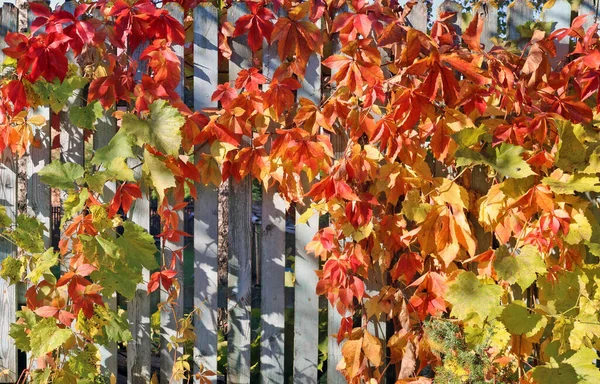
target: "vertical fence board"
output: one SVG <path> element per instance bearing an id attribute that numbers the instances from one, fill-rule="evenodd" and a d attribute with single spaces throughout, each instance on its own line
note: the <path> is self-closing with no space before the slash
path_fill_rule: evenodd
<path id="1" fill-rule="evenodd" d="M 428 15 L 427 5 L 424 0 L 418 0 L 411 10 L 407 17 L 409 22 L 412 27 L 420 31 L 425 32 L 427 31 Z"/>
<path id="2" fill-rule="evenodd" d="M 481 43 L 485 46 L 484 50 L 489 51 L 493 47 L 492 38 L 498 36 L 498 10 L 497 6 L 494 2 L 488 1 L 486 2 L 480 2 L 476 7 L 475 12 L 478 12 L 480 19 L 482 19 L 484 24 L 481 36 Z"/>
<path id="3" fill-rule="evenodd" d="M 251 236 L 252 232 L 251 223 L 251 177 L 246 177 L 242 182 L 230 180 L 229 201 L 229 248 L 228 281 L 229 292 L 228 299 L 228 383 L 248 383 L 250 379 L 250 330 L 251 284 L 252 272 L 251 265 Z M 233 83 L 242 69 L 252 67 L 252 53 L 249 49 L 246 36 L 240 36 L 232 39 L 232 54 L 229 64 L 229 80 Z M 228 12 L 228 20 L 233 24 L 243 15 L 247 12 L 244 3 L 235 2 Z"/>
<path id="4" fill-rule="evenodd" d="M 518 40 L 520 37 L 517 27 L 524 24 L 528 21 L 533 19 L 533 14 L 534 10 L 532 6 L 529 1 L 525 0 L 515 0 L 508 6 L 507 13 L 507 34 L 509 40 Z"/>
<path id="5" fill-rule="evenodd" d="M 598 21 L 598 7 L 597 0 L 582 0 L 580 6 L 578 10 L 578 15 L 588 15 L 582 27 L 586 30 L 592 25 Z"/>
<path id="6" fill-rule="evenodd" d="M 147 291 L 146 283 L 149 279 L 150 273 L 145 268 L 142 273 L 144 282 L 138 284 L 134 298 L 127 305 L 128 319 L 132 336 L 132 340 L 127 343 L 127 384 L 146 384 L 151 376 L 151 342 L 150 338 L 151 330 L 150 298 Z M 142 185 L 142 197 L 135 200 L 129 214 L 129 219 L 146 230 L 150 231 L 150 211 L 149 190 L 146 185 Z M 139 63 L 134 78 L 136 82 L 140 82 L 145 66 L 138 60 L 146 45 L 137 48 L 133 54 L 134 61 Z M 133 169 L 136 180 L 140 180 L 142 174 L 139 159 L 128 159 L 128 165 Z"/>
<path id="7" fill-rule="evenodd" d="M 316 384 L 318 377 L 318 350 L 319 336 L 318 332 L 319 326 L 319 298 L 316 293 L 316 286 L 318 279 L 314 271 L 319 269 L 319 260 L 313 254 L 307 254 L 305 247 L 313 238 L 318 230 L 319 218 L 316 213 L 305 223 L 298 222 L 298 218 L 302 215 L 307 207 L 296 205 L 295 247 L 296 251 L 294 265 L 295 271 L 294 306 L 294 366 L 293 377 L 295 383 L 300 383 Z M 298 98 L 306 98 L 319 105 L 321 97 L 321 82 L 322 78 L 320 57 L 312 54 L 308 62 L 305 77 L 302 81 L 302 85 L 297 94 Z M 308 191 L 309 184 L 305 182 L 304 190 Z"/>
<path id="8" fill-rule="evenodd" d="M 96 128 L 93 139 L 93 146 L 95 151 L 104 147 L 108 144 L 110 140 L 116 132 L 116 121 L 111 115 L 111 111 L 105 111 L 103 116 L 97 121 Z M 107 346 L 100 346 L 101 360 L 101 368 L 103 373 L 109 376 L 112 374 L 117 375 L 117 363 L 118 351 L 116 343 L 112 343 Z M 102 199 L 103 202 L 109 202 L 114 196 L 116 189 L 116 182 L 110 181 L 105 184 Z M 113 311 L 117 311 L 117 299 L 116 293 L 111 296 L 103 298 L 108 307 Z"/>
<path id="9" fill-rule="evenodd" d="M 260 258 L 261 310 L 260 378 L 261 383 L 284 383 L 284 330 L 285 290 L 284 286 L 285 268 L 285 231 L 286 227 L 285 218 L 285 201 L 274 187 L 263 191 L 262 204 L 262 212 Z M 269 45 L 265 42 L 263 50 L 263 74 L 268 78 L 272 78 L 275 71 L 281 63 L 277 50 L 277 44 Z"/>
<path id="10" fill-rule="evenodd" d="M 184 290 L 183 271 L 183 262 L 177 259 L 175 269 L 177 272 L 176 279 L 179 281 L 181 288 L 177 301 L 174 305 L 173 312 L 169 311 L 160 311 L 161 332 L 160 361 L 160 383 L 164 384 L 171 383 L 180 383 L 183 381 L 172 379 L 173 367 L 175 363 L 174 356 L 174 351 L 168 349 L 168 344 L 173 336 L 177 335 L 177 320 L 183 317 Z M 184 65 L 184 51 L 183 46 L 175 45 L 172 49 L 180 59 L 181 65 L 181 77 L 180 82 L 176 89 L 178 95 L 183 99 Z M 183 25 L 184 15 L 183 9 L 178 3 L 167 3 L 164 7 L 170 14 L 174 18 Z M 166 242 L 165 259 L 168 264 L 171 260 L 172 252 L 183 247 L 183 239 L 177 242 Z M 179 221 L 179 230 L 183 230 L 183 210 L 178 211 Z M 168 300 L 169 293 L 161 289 L 161 302 Z M 177 348 L 177 357 L 180 357 L 183 352 L 183 348 Z"/>
<path id="11" fill-rule="evenodd" d="M 217 345 L 218 277 L 218 188 L 210 184 L 206 186 L 201 183 L 196 183 L 197 195 L 194 204 L 194 252 L 195 256 L 194 267 L 194 306 L 200 309 L 195 321 L 196 339 L 194 353 L 194 361 L 203 365 L 205 369 L 217 372 Z M 194 109 L 199 110 L 217 105 L 211 101 L 211 96 L 218 83 L 218 11 L 211 3 L 203 3 L 194 10 Z M 200 150 L 208 153 L 210 149 L 206 146 Z M 216 375 L 209 379 L 216 383 Z"/>
<path id="12" fill-rule="evenodd" d="M 542 13 L 542 18 L 544 21 L 555 22 L 554 30 L 564 28 L 568 28 L 571 24 L 571 4 L 566 0 L 557 0 L 551 8 L 545 9 Z M 569 37 L 565 37 L 562 41 L 555 41 L 555 44 L 557 56 L 551 60 L 553 68 L 564 59 L 565 59 L 569 52 Z"/>
<path id="13" fill-rule="evenodd" d="M 0 382 L 13 382 L 17 380 L 18 372 L 17 351 L 13 339 L 8 336 L 10 324 L 16 320 L 17 300 L 17 291 L 15 285 L 9 286 L 7 281 L 0 278 L 0 371 L 7 370 L 8 375 L 0 375 Z M 17 196 L 16 161 L 8 148 L 2 155 L 2 161 L 0 165 L 0 204 L 5 207 L 7 215 L 14 220 L 16 215 L 17 207 Z M 2 5 L 0 28 L 1 43 L 0 48 L 5 46 L 3 37 L 9 32 L 17 31 L 18 24 L 18 11 L 14 5 L 6 3 Z M 4 258 L 15 254 L 16 248 L 9 242 L 5 240 L 0 240 L 0 264 Z M 0 51 L 0 60 L 4 62 L 4 54 Z"/>

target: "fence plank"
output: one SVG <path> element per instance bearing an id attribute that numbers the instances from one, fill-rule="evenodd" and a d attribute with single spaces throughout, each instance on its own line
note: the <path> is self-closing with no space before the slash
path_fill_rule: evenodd
<path id="1" fill-rule="evenodd" d="M 294 383 L 316 384 L 318 377 L 318 350 L 319 336 L 318 332 L 319 326 L 319 299 L 316 293 L 316 286 L 318 279 L 314 271 L 319 269 L 319 260 L 311 254 L 307 254 L 305 247 L 313 238 L 318 230 L 319 218 L 316 213 L 305 223 L 301 223 L 297 220 L 304 212 L 307 206 L 296 205 L 295 247 L 296 251 L 294 266 L 295 271 L 294 306 L 295 317 L 294 326 Z M 309 59 L 306 71 L 305 77 L 302 81 L 302 85 L 297 94 L 298 98 L 306 98 L 318 104 L 321 98 L 321 61 L 319 55 L 312 55 Z M 308 183 L 303 187 L 308 191 Z"/>
<path id="2" fill-rule="evenodd" d="M 342 360 L 341 344 L 337 343 L 336 336 L 340 328 L 340 324 L 342 319 L 342 314 L 341 316 L 335 307 L 333 307 L 328 301 L 328 326 L 327 330 L 328 336 L 328 345 L 327 368 L 327 384 L 341 384 L 346 383 L 344 376 L 336 368 L 338 362 Z"/>
<path id="3" fill-rule="evenodd" d="M 195 322 L 196 338 L 194 353 L 194 362 L 202 364 L 205 369 L 217 372 L 217 335 L 218 325 L 217 321 L 218 303 L 218 188 L 213 185 L 206 186 L 201 183 L 196 183 L 197 195 L 194 205 L 194 306 L 199 309 Z M 194 9 L 194 109 L 199 110 L 217 106 L 211 100 L 211 96 L 218 82 L 218 11 L 211 3 L 203 3 Z M 200 149 L 204 152 L 210 152 L 208 147 Z M 216 375 L 210 378 L 216 384 Z"/>
<path id="4" fill-rule="evenodd" d="M 285 201 L 275 188 L 270 188 L 263 192 L 262 203 L 262 212 L 260 258 L 261 310 L 260 383 L 284 383 L 284 368 L 285 322 L 284 318 L 285 302 L 285 290 L 284 286 L 285 268 L 285 231 L 286 227 L 285 218 Z M 281 63 L 277 50 L 277 44 L 267 45 L 265 42 L 263 50 L 263 74 L 268 78 L 272 78 L 275 71 Z"/>
<path id="5" fill-rule="evenodd" d="M 411 10 L 407 17 L 409 22 L 412 27 L 420 31 L 425 32 L 427 31 L 428 18 L 428 14 L 427 5 L 424 0 L 418 0 Z"/>
<path id="6" fill-rule="evenodd" d="M 498 9 L 496 4 L 492 1 L 485 2 L 479 2 L 475 8 L 475 12 L 479 12 L 479 16 L 483 21 L 483 28 L 481 36 L 481 43 L 484 44 L 486 51 L 489 51 L 494 45 L 492 42 L 492 38 L 498 36 Z"/>
<path id="7" fill-rule="evenodd" d="M 534 11 L 533 7 L 529 1 L 525 0 L 515 0 L 508 6 L 507 13 L 507 31 L 508 39 L 516 41 L 516 40 L 520 39 L 520 35 L 517 29 L 517 27 L 524 24 L 528 21 L 532 20 Z"/>
<path id="8" fill-rule="evenodd" d="M 251 177 L 246 177 L 242 182 L 230 180 L 229 188 L 229 247 L 228 280 L 229 293 L 228 298 L 228 374 L 227 378 L 229 383 L 248 383 L 250 379 L 250 341 L 251 280 L 252 276 L 251 257 Z M 252 64 L 252 53 L 249 49 L 246 36 L 240 36 L 232 39 L 232 54 L 229 64 L 229 76 L 230 82 L 235 81 L 239 72 L 245 68 L 250 68 Z M 228 12 L 228 20 L 233 24 L 243 15 L 247 13 L 246 7 L 243 3 L 235 2 Z"/>
<path id="9" fill-rule="evenodd" d="M 134 298 L 127 305 L 128 318 L 132 339 L 127 345 L 127 384 L 146 384 L 151 374 L 151 345 L 150 298 L 147 291 L 146 283 L 149 279 L 150 273 L 145 268 L 142 273 L 144 282 L 138 284 Z M 150 231 L 150 210 L 149 191 L 146 185 L 142 185 L 142 197 L 135 200 L 129 214 L 129 219 L 146 230 Z M 135 180 L 140 180 L 142 176 L 140 161 L 136 159 L 128 159 L 127 163 L 134 172 Z M 141 62 L 137 68 L 134 78 L 136 82 L 140 82 L 145 66 Z M 145 44 L 136 49 L 133 54 L 134 62 L 139 62 L 139 58 L 146 46 Z"/>
<path id="10" fill-rule="evenodd" d="M 598 9 L 597 0 L 582 0 L 580 6 L 578 10 L 578 15 L 583 15 L 587 14 L 588 15 L 582 27 L 586 30 L 598 21 Z"/>
<path id="11" fill-rule="evenodd" d="M 542 13 L 542 20 L 552 22 L 556 22 L 554 29 L 567 28 L 571 25 L 571 4 L 566 0 L 557 0 L 551 8 L 545 9 Z M 555 41 L 556 53 L 557 53 L 556 57 L 551 60 L 553 67 L 557 65 L 564 59 L 565 59 L 569 52 L 569 37 L 565 37 L 562 41 Z"/>
<path id="12" fill-rule="evenodd" d="M 10 324 L 16 321 L 17 299 L 17 290 L 15 285 L 9 286 L 7 281 L 0 278 L 0 371 L 8 370 L 8 374 L 4 375 L 0 374 L 0 382 L 16 382 L 18 373 L 17 351 L 13 339 L 8 335 Z M 9 217 L 14 220 L 16 215 L 17 207 L 17 194 L 16 161 L 11 153 L 9 148 L 2 155 L 0 167 L 0 204 L 4 206 Z M 12 4 L 4 3 L 1 11 L 0 36 L 5 36 L 7 32 L 13 32 L 17 30 L 18 24 L 18 9 Z M 9 242 L 5 240 L 0 240 L 0 264 L 4 258 L 15 254 L 16 248 Z M 5 46 L 4 38 L 0 39 L 1 49 Z M 0 62 L 4 62 L 4 54 L 0 51 Z"/>
<path id="13" fill-rule="evenodd" d="M 111 115 L 111 111 L 105 111 L 103 116 L 99 119 L 96 125 L 96 130 L 93 139 L 93 145 L 95 151 L 106 146 L 114 135 L 116 131 L 116 121 Z M 109 376 L 112 374 L 117 375 L 117 363 L 118 351 L 116 343 L 111 343 L 107 346 L 100 346 L 101 360 L 101 369 L 103 373 Z M 103 202 L 109 202 L 114 196 L 116 189 L 116 182 L 110 181 L 105 184 L 102 199 Z M 117 311 L 117 297 L 115 292 L 111 297 L 104 297 L 104 301 L 111 310 Z"/>
<path id="14" fill-rule="evenodd" d="M 173 336 L 177 335 L 177 320 L 183 317 L 184 290 L 183 265 L 183 261 L 177 260 L 175 267 L 177 273 L 176 277 L 180 284 L 181 288 L 178 299 L 174 306 L 173 310 L 174 314 L 169 311 L 160 311 L 161 330 L 160 365 L 160 383 L 164 384 L 171 383 L 181 383 L 183 380 L 175 380 L 171 378 L 175 361 L 174 358 L 174 352 L 168 350 L 168 344 Z M 176 44 L 173 48 L 176 55 L 180 58 L 181 66 L 181 76 L 179 84 L 175 90 L 182 99 L 183 97 L 184 69 L 184 47 Z M 164 7 L 170 14 L 174 18 L 183 24 L 184 16 L 183 8 L 178 3 L 167 3 Z M 165 261 L 170 262 L 172 255 L 172 251 L 179 249 L 183 247 L 183 239 L 177 242 L 166 242 Z M 183 230 L 183 210 L 178 211 L 179 221 L 179 230 Z M 169 296 L 168 292 L 161 290 L 161 301 L 167 301 Z M 183 348 L 177 348 L 177 357 L 180 357 L 183 352 Z"/>

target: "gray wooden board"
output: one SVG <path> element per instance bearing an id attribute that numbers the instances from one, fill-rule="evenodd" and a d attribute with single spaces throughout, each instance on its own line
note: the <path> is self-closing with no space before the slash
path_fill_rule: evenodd
<path id="1" fill-rule="evenodd" d="M 480 2 L 476 10 L 479 14 L 479 16 L 483 21 L 483 29 L 480 42 L 485 46 L 484 50 L 489 51 L 494 45 L 492 42 L 492 38 L 498 36 L 498 10 L 496 5 L 492 2 L 485 2 L 487 3 Z"/>
<path id="2" fill-rule="evenodd" d="M 197 195 L 194 206 L 194 306 L 199 309 L 195 322 L 196 338 L 194 352 L 194 359 L 195 363 L 212 372 L 217 372 L 217 338 L 218 283 L 218 188 L 213 185 L 206 186 L 201 183 L 196 183 Z M 211 3 L 203 3 L 194 10 L 194 109 L 199 110 L 217 106 L 211 99 L 211 95 L 218 83 L 218 11 Z M 210 149 L 205 146 L 199 150 L 207 153 Z M 216 375 L 209 378 L 216 384 Z"/>
<path id="3" fill-rule="evenodd" d="M 420 31 L 425 33 L 427 32 L 428 14 L 427 5 L 424 0 L 418 0 L 411 10 L 407 17 L 409 22 L 412 27 Z"/>
<path id="4" fill-rule="evenodd" d="M 533 19 L 533 14 L 534 10 L 530 3 L 526 0 L 516 0 L 509 4 L 507 11 L 507 33 L 508 39 L 516 41 L 520 39 L 520 35 L 517 29 L 518 26 L 520 26 Z M 519 45 L 521 48 L 525 45 L 523 43 Z"/>
<path id="5" fill-rule="evenodd" d="M 566 0 L 557 0 L 550 9 L 545 9 L 542 13 L 542 19 L 545 21 L 556 22 L 554 29 L 555 30 L 563 28 L 568 28 L 571 24 L 571 4 Z M 556 53 L 557 55 L 551 61 L 553 67 L 557 66 L 559 63 L 564 62 L 569 52 L 569 38 L 566 37 L 560 41 L 555 41 Z"/>
<path id="6" fill-rule="evenodd" d="M 317 383 L 318 375 L 318 351 L 319 335 L 317 331 L 319 326 L 319 299 L 316 293 L 316 286 L 318 279 L 315 271 L 319 269 L 319 260 L 312 254 L 307 254 L 305 247 L 313 238 L 318 230 L 319 218 L 316 213 L 305 223 L 301 223 L 296 220 L 304 213 L 305 206 L 297 205 L 296 210 L 295 245 L 296 252 L 294 266 L 295 270 L 294 305 L 295 319 L 301 319 L 301 321 L 294 321 L 294 364 L 293 378 L 295 383 L 305 383 L 312 384 Z M 309 59 L 305 76 L 302 82 L 302 86 L 297 93 L 298 98 L 307 98 L 319 105 L 321 97 L 321 61 L 319 56 L 313 54 Z M 304 189 L 308 191 L 309 184 L 305 183 Z"/>
<path id="7" fill-rule="evenodd" d="M 17 351 L 13 339 L 7 336 L 9 331 L 10 324 L 16 321 L 17 299 L 17 290 L 15 285 L 9 286 L 7 281 L 0 279 L 0 371 L 7 370 L 8 374 L 0 376 L 0 382 L 16 382 L 18 375 Z M 16 215 L 17 194 L 16 161 L 8 148 L 2 155 L 2 161 L 0 167 L 0 204 L 4 206 L 9 217 L 14 220 Z M 1 11 L 0 36 L 5 36 L 7 32 L 16 32 L 18 24 L 18 11 L 13 4 L 3 3 Z M 7 257 L 15 254 L 16 248 L 8 241 L 0 240 L 0 263 Z M 3 37 L 0 41 L 0 48 L 6 46 Z M 0 49 L 0 61 L 4 62 L 4 55 Z"/>
<path id="8" fill-rule="evenodd" d="M 285 202 L 280 194 L 276 193 L 276 186 L 263 191 L 262 204 L 261 243 L 260 250 L 261 314 L 260 378 L 261 383 L 280 383 L 284 382 L 285 323 L 284 319 L 285 301 L 285 219 Z M 275 71 L 281 63 L 277 50 L 277 44 L 270 44 L 264 43 L 263 52 L 263 74 L 268 78 L 272 78 Z M 264 89 L 269 88 L 266 83 Z"/>
<path id="9" fill-rule="evenodd" d="M 172 337 L 177 335 L 177 320 L 183 318 L 184 289 L 183 291 L 183 261 L 177 260 L 175 264 L 175 269 L 177 273 L 176 278 L 179 282 L 181 287 L 177 301 L 174 305 L 173 312 L 164 310 L 160 312 L 161 332 L 160 363 L 160 384 L 166 384 L 168 383 L 173 384 L 181 383 L 183 380 L 176 380 L 172 378 L 173 367 L 175 362 L 174 358 L 178 358 L 182 356 L 183 351 L 182 347 L 177 348 L 177 355 L 173 350 L 169 350 L 168 345 Z M 184 54 L 182 46 L 176 45 L 172 47 L 176 55 L 180 58 L 181 66 L 181 80 L 175 91 L 183 98 Z M 170 14 L 174 18 L 183 24 L 184 16 L 183 8 L 178 3 L 167 3 L 164 7 Z M 176 242 L 166 242 L 165 259 L 166 263 L 170 263 L 172 256 L 172 252 L 183 247 L 183 240 Z M 178 211 L 179 221 L 179 230 L 183 230 L 183 210 Z M 169 295 L 166 291 L 161 289 L 161 301 L 166 301 Z"/>
<path id="10" fill-rule="evenodd" d="M 146 384 L 151 375 L 151 354 L 149 353 L 151 346 L 150 298 L 147 291 L 147 284 L 151 272 L 145 269 L 142 271 L 144 282 L 137 285 L 135 296 L 127 305 L 128 318 L 133 339 L 127 345 L 127 384 Z M 150 226 L 150 210 L 149 191 L 147 187 L 142 185 L 142 196 L 134 202 L 128 215 L 129 219 L 149 232 Z M 136 159 L 128 159 L 128 164 L 134 171 L 134 176 L 138 181 L 142 176 L 140 161 Z M 146 45 L 136 48 L 133 54 L 133 61 L 139 63 L 139 58 Z M 140 63 L 134 76 L 136 83 L 141 80 L 144 63 Z"/>
<path id="11" fill-rule="evenodd" d="M 229 188 L 229 247 L 228 280 L 229 295 L 228 300 L 228 365 L 227 378 L 229 383 L 248 383 L 250 379 L 250 323 L 252 266 L 251 265 L 251 181 L 249 177 L 240 182 L 230 179 Z M 242 69 L 250 68 L 252 64 L 252 53 L 248 45 L 246 35 L 231 39 L 232 55 L 229 64 L 229 81 L 233 83 Z M 235 2 L 228 12 L 228 19 L 233 25 L 243 15 L 247 13 L 246 7 L 243 3 Z"/>

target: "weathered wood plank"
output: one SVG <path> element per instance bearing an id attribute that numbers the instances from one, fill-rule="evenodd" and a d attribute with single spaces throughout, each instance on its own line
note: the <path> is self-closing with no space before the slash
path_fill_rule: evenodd
<path id="1" fill-rule="evenodd" d="M 328 303 L 328 326 L 327 330 L 328 336 L 328 346 L 327 369 L 327 384 L 341 384 L 346 383 L 344 376 L 336 369 L 337 363 L 342 360 L 341 345 L 337 343 L 336 336 L 340 328 L 342 317 L 335 307 Z"/>
<path id="2" fill-rule="evenodd" d="M 228 280 L 229 293 L 228 298 L 228 374 L 227 378 L 229 383 L 248 383 L 250 379 L 250 342 L 251 280 L 252 276 L 251 255 L 251 180 L 248 176 L 241 183 L 230 179 L 229 188 L 229 247 Z M 232 39 L 232 54 L 229 64 L 229 78 L 231 82 L 235 81 L 239 72 L 245 68 L 250 68 L 252 64 L 252 53 L 248 45 L 246 35 Z M 228 12 L 228 20 L 233 24 L 248 11 L 243 3 L 235 2 Z"/>
<path id="3" fill-rule="evenodd" d="M 128 318 L 133 339 L 127 345 L 127 384 L 146 384 L 151 376 L 151 356 L 149 352 L 151 347 L 150 298 L 148 294 L 146 282 L 149 280 L 150 272 L 146 268 L 142 271 L 144 282 L 137 285 L 135 296 L 127 305 Z M 129 213 L 129 219 L 149 231 L 150 227 L 150 210 L 149 191 L 146 186 L 142 184 L 142 197 L 135 201 Z M 135 179 L 139 180 L 142 176 L 140 161 L 136 159 L 128 159 L 128 164 L 134 171 Z M 138 65 L 134 78 L 136 82 L 140 82 L 144 65 Z M 135 50 L 133 55 L 135 62 L 139 62 L 139 58 L 146 45 Z"/>
<path id="4" fill-rule="evenodd" d="M 195 320 L 196 339 L 194 351 L 194 361 L 208 370 L 217 371 L 217 338 L 218 285 L 218 188 L 213 185 L 205 185 L 201 183 L 196 183 L 197 195 L 194 205 L 194 306 L 199 309 Z M 203 3 L 194 10 L 194 109 L 199 110 L 216 106 L 215 102 L 211 101 L 211 96 L 218 83 L 218 11 L 211 3 Z M 199 151 L 208 152 L 210 148 L 206 145 Z M 216 375 L 210 378 L 216 384 Z"/>
<path id="5" fill-rule="evenodd" d="M 423 0 L 419 0 L 413 7 L 407 18 L 411 26 L 416 29 L 420 31 L 425 33 L 427 32 L 428 16 L 427 3 Z"/>
<path id="6" fill-rule="evenodd" d="M 261 383 L 284 383 L 284 329 L 285 291 L 284 287 L 285 267 L 285 203 L 281 195 L 277 193 L 276 188 L 272 188 L 263 192 L 262 203 L 262 212 L 260 256 L 261 314 L 260 376 Z M 269 44 L 265 43 L 263 49 L 263 74 L 268 78 L 272 78 L 275 71 L 281 63 L 277 50 L 277 44 Z M 268 84 L 265 84 L 264 89 L 268 89 Z"/>
<path id="7" fill-rule="evenodd" d="M 529 1 L 525 0 L 515 0 L 508 6 L 507 11 L 507 35 L 509 40 L 513 40 L 515 41 L 520 39 L 520 35 L 517 29 L 517 27 L 524 24 L 528 21 L 532 20 L 534 11 L 533 7 Z"/>
<path id="8" fill-rule="evenodd" d="M 160 315 L 161 325 L 160 369 L 160 383 L 165 384 L 169 383 L 174 384 L 181 383 L 183 380 L 176 380 L 172 378 L 173 367 L 175 362 L 174 357 L 174 351 L 169 351 L 168 346 L 172 336 L 176 336 L 177 332 L 177 320 L 183 317 L 184 290 L 181 289 L 178 299 L 174 306 L 173 311 L 161 311 Z M 183 46 L 174 45 L 173 50 L 180 59 L 181 65 L 181 78 L 176 91 L 181 98 L 183 98 L 184 66 L 184 51 Z M 174 18 L 183 24 L 184 16 L 183 8 L 178 3 L 167 3 L 164 7 L 170 14 Z M 177 242 L 167 241 L 165 249 L 165 259 L 168 264 L 171 260 L 173 251 L 177 250 L 183 247 L 183 239 Z M 175 266 L 177 273 L 176 277 L 179 282 L 181 287 L 183 287 L 183 261 L 177 260 Z M 179 230 L 183 230 L 183 210 L 178 211 L 179 221 Z M 169 293 L 161 289 L 161 302 L 168 300 Z M 184 348 L 177 348 L 177 357 L 181 357 Z"/>
<path id="9" fill-rule="evenodd" d="M 498 36 L 498 9 L 496 4 L 492 1 L 486 1 L 484 2 L 479 2 L 475 8 L 475 12 L 479 14 L 480 19 L 482 19 L 484 24 L 483 29 L 481 36 L 481 43 L 484 44 L 486 51 L 489 51 L 494 45 L 492 42 L 492 38 Z"/>
<path id="10" fill-rule="evenodd" d="M 299 223 L 298 218 L 305 212 L 306 206 L 296 205 L 295 253 L 295 271 L 294 305 L 295 319 L 299 320 L 294 322 L 294 366 L 293 377 L 295 383 L 317 384 L 318 375 L 318 351 L 317 346 L 319 342 L 319 299 L 316 293 L 316 285 L 318 281 L 315 271 L 319 269 L 319 260 L 313 254 L 307 254 L 305 247 L 311 241 L 318 230 L 319 218 L 316 213 L 305 223 Z M 309 59 L 305 76 L 302 82 L 302 87 L 297 94 L 298 98 L 304 97 L 318 104 L 321 98 L 321 81 L 322 77 L 320 56 L 312 55 Z M 305 183 L 304 189 L 308 190 L 309 184 Z"/>
<path id="11" fill-rule="evenodd" d="M 109 142 L 116 132 L 116 120 L 111 115 L 111 111 L 104 111 L 104 115 L 97 121 L 95 128 L 96 128 L 93 139 L 93 146 L 95 151 L 105 147 Z M 101 371 L 110 377 L 111 374 L 117 375 L 117 363 L 118 351 L 116 343 L 112 343 L 107 346 L 100 346 L 101 360 Z M 105 184 L 102 199 L 103 202 L 109 202 L 113 197 L 116 191 L 116 182 L 110 181 Z M 117 300 L 116 293 L 109 297 L 104 297 L 105 302 L 111 310 L 117 311 Z"/>
<path id="12" fill-rule="evenodd" d="M 594 24 L 598 22 L 598 15 L 597 0 L 582 0 L 578 10 L 578 15 L 588 15 L 582 27 L 586 30 Z"/>
<path id="13" fill-rule="evenodd" d="M 17 350 L 13 340 L 8 335 L 10 324 L 16 321 L 17 299 L 17 289 L 15 285 L 9 286 L 7 281 L 0 278 L 0 371 L 7 370 L 8 374 L 0 376 L 0 382 L 16 382 L 18 375 L 18 369 Z M 8 148 L 1 156 L 0 173 L 0 205 L 5 207 L 7 215 L 14 221 L 17 210 L 17 185 L 16 172 L 17 162 Z M 18 10 L 13 4 L 3 3 L 1 11 L 0 36 L 4 36 L 9 32 L 15 32 L 18 27 Z M 0 239 L 0 263 L 7 257 L 15 254 L 16 248 L 8 241 Z M 4 61 L 4 55 L 1 50 L 5 45 L 4 39 L 0 37 L 0 62 Z"/>
<path id="14" fill-rule="evenodd" d="M 555 22 L 554 30 L 571 27 L 571 4 L 566 0 L 557 0 L 551 8 L 544 9 L 542 13 L 542 20 L 551 22 Z M 555 41 L 556 53 L 556 57 L 551 60 L 552 66 L 556 66 L 566 58 L 569 52 L 569 38 L 566 37 L 560 41 Z"/>

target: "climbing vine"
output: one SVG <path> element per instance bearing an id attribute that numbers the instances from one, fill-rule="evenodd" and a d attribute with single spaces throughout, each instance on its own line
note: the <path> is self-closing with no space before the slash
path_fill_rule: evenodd
<path id="1" fill-rule="evenodd" d="M 43 246 L 43 224 L 23 214 L 14 223 L 1 211 L 2 240 L 17 245 L 22 252 L 3 261 L 0 276 L 12 283 L 27 283 L 26 303 L 9 332 L 20 350 L 28 352 L 30 367 L 23 376 L 37 382 L 94 382 L 98 374 L 98 346 L 131 339 L 126 313 L 109 309 L 105 299 L 116 293 L 132 299 L 138 283 L 169 293 L 161 308 L 172 311 L 181 289 L 175 268 L 184 251 L 167 247 L 187 235 L 180 230 L 178 211 L 185 207 L 186 190 L 195 196 L 195 183 L 220 185 L 223 180 L 253 178 L 282 195 L 288 204 L 305 205 L 304 222 L 314 214 L 329 215 L 329 225 L 319 231 L 306 249 L 323 261 L 317 288 L 343 317 L 337 339 L 342 345 L 343 359 L 336 366 L 350 382 L 379 382 L 386 374 L 402 382 L 426 382 L 436 375 L 444 382 L 552 382 L 559 374 L 562 383 L 599 382 L 600 372 L 593 366 L 600 336 L 599 255 L 600 132 L 598 114 L 600 64 L 597 25 L 583 29 L 584 17 L 576 18 L 571 27 L 550 32 L 528 25 L 521 50 L 512 42 L 497 40 L 494 47 L 482 46 L 483 20 L 476 14 L 459 36 L 455 29 L 457 14 L 443 12 L 428 33 L 412 28 L 408 21 L 414 2 L 401 5 L 394 1 L 245 1 L 248 12 L 233 25 L 221 21 L 218 46 L 224 60 L 232 55 L 230 39 L 246 35 L 256 65 L 215 88 L 212 98 L 220 107 L 198 112 L 187 107 L 178 89 L 184 75 L 174 47 L 189 44 L 184 26 L 150 0 L 79 2 L 72 13 L 34 2 L 28 4 L 36 17 L 29 33 L 7 33 L 0 92 L 0 151 L 8 149 L 20 157 L 35 143 L 33 128 L 46 122 L 34 111 L 47 104 L 54 113 L 67 111 L 72 123 L 93 132 L 103 117 L 115 118 L 120 128 L 107 145 L 95 151 L 85 166 L 56 160 L 39 172 L 42 181 L 65 193 L 62 236 L 57 250 Z M 147 231 L 127 218 L 133 204 L 150 186 L 157 193 L 161 220 L 160 250 Z M 330 94 L 318 102 L 296 97 L 311 57 L 321 56 Z M 174 359 L 173 379 L 190 378 L 190 363 L 177 347 L 194 337 L 190 316 L 178 320 L 177 335 L 171 340 Z M 269 77 L 261 71 L 260 53 L 265 42 L 276 45 L 281 64 Z M 388 321 L 392 330 L 386 339 L 378 337 L 367 324 Z M 557 57 L 557 45 L 569 40 L 574 48 L 568 57 Z M 107 182 L 117 182 L 115 195 L 107 199 L 103 188 Z M 188 16 L 199 1 L 178 1 Z M 335 152 L 331 138 L 344 138 L 345 147 Z M 197 379 L 204 380 L 214 373 L 200 370 Z M 342 49 L 327 56 L 334 40 Z M 144 282 L 143 269 L 154 271 Z M 211 150 L 196 153 L 198 145 Z M 219 4 L 223 13 L 232 5 Z"/>

